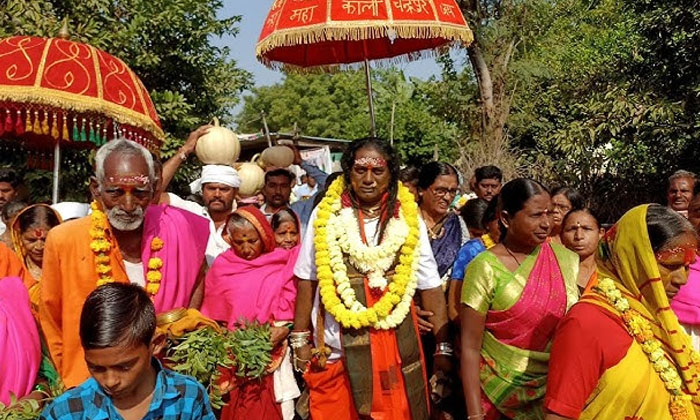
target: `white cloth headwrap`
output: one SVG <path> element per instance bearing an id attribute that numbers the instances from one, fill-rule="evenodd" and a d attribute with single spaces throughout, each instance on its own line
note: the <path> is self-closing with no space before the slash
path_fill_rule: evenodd
<path id="1" fill-rule="evenodd" d="M 239 188 L 242 183 L 237 171 L 233 167 L 225 165 L 207 165 L 202 167 L 202 172 L 200 178 L 190 183 L 190 187 L 193 194 L 201 193 L 203 184 L 210 183 L 219 183 L 227 185 L 233 188 Z"/>
<path id="2" fill-rule="evenodd" d="M 69 220 L 83 217 L 88 215 L 90 208 L 89 204 L 74 202 L 61 202 L 50 206 L 60 215 L 62 220 L 65 221 Z"/>

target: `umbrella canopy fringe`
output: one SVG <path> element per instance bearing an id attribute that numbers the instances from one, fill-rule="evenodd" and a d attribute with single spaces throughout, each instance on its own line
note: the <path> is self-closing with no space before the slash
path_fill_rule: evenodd
<path id="1" fill-rule="evenodd" d="M 269 68 L 293 74 L 315 74 L 334 73 L 347 70 L 358 71 L 363 68 L 365 62 L 345 63 L 308 67 L 303 67 L 291 64 L 267 60 L 259 57 L 259 61 Z M 446 45 L 438 48 L 409 53 L 394 57 L 371 60 L 372 67 L 381 68 L 390 68 L 394 66 L 418 60 L 438 57 L 443 54 L 447 53 L 452 45 Z"/>
<path id="2" fill-rule="evenodd" d="M 373 21 L 363 25 L 357 22 L 347 23 L 340 23 L 326 23 L 309 27 L 276 31 L 259 42 L 256 48 L 256 56 L 264 63 L 264 55 L 275 48 L 293 46 L 306 45 L 329 41 L 358 41 L 390 37 L 406 39 L 421 39 L 442 38 L 449 42 L 460 43 L 467 46 L 473 41 L 473 34 L 470 29 L 464 26 L 440 23 L 427 26 L 425 22 L 406 23 L 378 26 Z"/>
<path id="3" fill-rule="evenodd" d="M 65 92 L 52 92 L 48 94 L 46 89 L 40 90 L 33 87 L 5 86 L 0 89 L 0 102 L 13 102 L 15 107 L 20 103 L 29 108 L 35 108 L 41 105 L 83 113 L 93 113 L 102 114 L 121 124 L 132 126 L 150 132 L 158 141 L 164 141 L 165 135 L 162 129 L 146 116 L 115 104 L 111 106 L 95 98 L 90 98 Z"/>

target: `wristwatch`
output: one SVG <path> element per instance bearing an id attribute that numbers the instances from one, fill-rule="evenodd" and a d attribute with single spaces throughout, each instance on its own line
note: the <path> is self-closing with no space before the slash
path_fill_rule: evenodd
<path id="1" fill-rule="evenodd" d="M 184 152 L 180 150 L 178 156 L 181 160 L 183 162 L 187 160 L 188 156 Z"/>

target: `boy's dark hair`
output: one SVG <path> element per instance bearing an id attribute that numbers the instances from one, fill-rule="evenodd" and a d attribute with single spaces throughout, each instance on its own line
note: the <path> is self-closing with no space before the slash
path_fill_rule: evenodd
<path id="1" fill-rule="evenodd" d="M 420 174 L 420 170 L 417 166 L 410 165 L 400 170 L 399 178 L 401 182 L 417 185 L 419 178 Z"/>
<path id="2" fill-rule="evenodd" d="M 489 202 L 483 199 L 478 198 L 467 201 L 467 202 L 460 211 L 460 214 L 469 229 L 474 229 L 482 231 L 485 231 L 484 215 L 488 207 Z"/>
<path id="3" fill-rule="evenodd" d="M 501 182 L 503 177 L 502 172 L 497 166 L 490 165 L 480 167 L 475 170 L 475 174 L 476 182 L 478 183 L 485 179 L 495 179 Z"/>
<path id="4" fill-rule="evenodd" d="M 140 286 L 133 284 L 110 283 L 101 286 L 94 290 L 87 298 L 83 306 L 80 321 L 80 336 L 82 345 L 85 350 L 109 348 L 111 347 L 144 345 L 149 346 L 154 335 L 156 326 L 156 318 L 154 306 L 145 290 Z"/>
<path id="5" fill-rule="evenodd" d="M 13 189 L 18 188 L 22 180 L 18 173 L 14 169 L 8 168 L 0 168 L 0 182 L 9 183 Z"/>

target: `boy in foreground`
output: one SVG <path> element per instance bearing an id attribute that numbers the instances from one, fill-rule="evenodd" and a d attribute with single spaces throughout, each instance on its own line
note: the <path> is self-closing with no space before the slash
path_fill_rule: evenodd
<path id="1" fill-rule="evenodd" d="M 111 283 L 97 288 L 88 297 L 83 307 L 80 320 L 80 336 L 88 368 L 92 377 L 77 387 L 69 390 L 58 398 L 44 410 L 40 419 L 125 419 L 181 419 L 215 419 L 211 409 L 206 391 L 195 379 L 164 369 L 153 355 L 163 343 L 162 337 L 155 336 L 156 320 L 154 307 L 146 292 L 139 285 Z"/>

